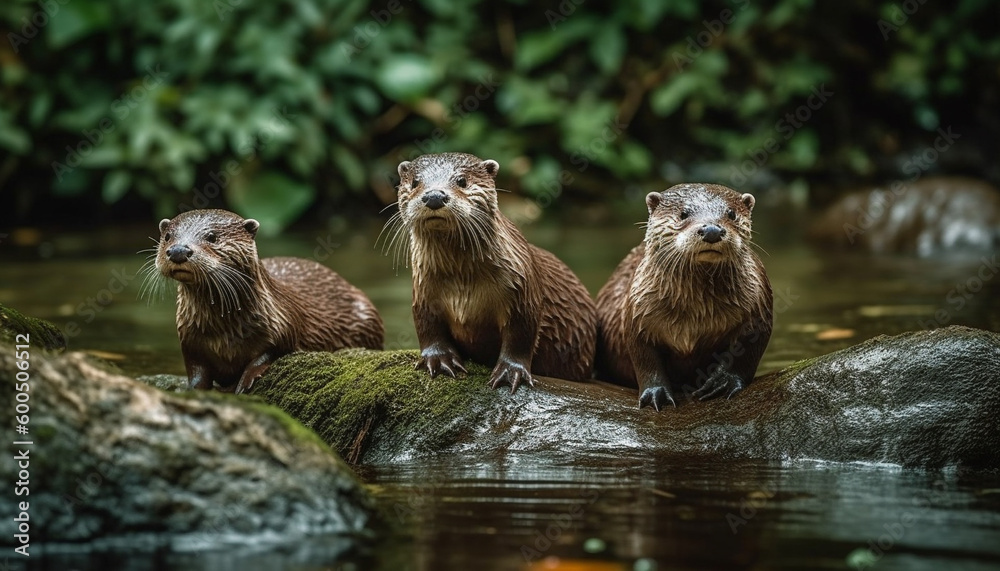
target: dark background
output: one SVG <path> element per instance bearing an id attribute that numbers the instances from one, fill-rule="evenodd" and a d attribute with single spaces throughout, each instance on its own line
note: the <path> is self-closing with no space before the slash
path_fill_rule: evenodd
<path id="1" fill-rule="evenodd" d="M 781 194 L 809 207 L 823 205 L 847 188 L 928 173 L 969 175 L 1000 183 L 1000 43 L 998 6 L 987 0 L 947 2 L 812 2 L 807 0 L 499 2 L 432 0 L 347 1 L 343 0 L 48 0 L 0 5 L 0 227 L 78 225 L 158 219 L 191 207 L 222 206 L 256 218 L 274 232 L 294 222 L 320 222 L 332 216 L 376 213 L 394 199 L 395 165 L 420 153 L 458 150 L 496 159 L 501 163 L 500 184 L 552 214 L 579 206 L 611 213 L 615 203 L 683 181 L 719 182 L 741 190 Z M 960 136 L 942 153 L 927 153 L 942 129 Z"/>

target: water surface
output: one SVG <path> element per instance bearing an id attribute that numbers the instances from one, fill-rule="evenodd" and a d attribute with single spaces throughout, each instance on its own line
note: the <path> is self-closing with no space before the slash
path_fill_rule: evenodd
<path id="1" fill-rule="evenodd" d="M 904 470 L 891 466 L 848 465 L 817 462 L 667 465 L 651 457 L 567 457 L 510 457 L 493 462 L 469 463 L 467 459 L 443 457 L 403 465 L 359 467 L 394 526 L 365 553 L 343 553 L 343 542 L 330 538 L 253 547 L 220 545 L 217 551 L 194 554 L 160 546 L 153 551 L 62 554 L 31 560 L 37 568 L 208 569 L 539 569 L 560 559 L 564 569 L 842 569 L 874 563 L 874 569 L 1000 569 L 1000 475 Z M 1000 286 L 992 256 L 968 255 L 923 259 L 821 253 L 802 244 L 796 228 L 760 208 L 755 221 L 763 258 L 775 291 L 775 328 L 759 374 L 880 335 L 955 323 L 1000 331 Z M 152 245 L 155 224 L 147 228 L 118 228 L 89 233 L 43 233 L 28 246 L 1 247 L 0 302 L 54 322 L 70 334 L 70 348 L 100 352 L 130 374 L 184 373 L 175 330 L 172 292 L 150 304 L 138 298 L 143 255 L 134 252 Z M 386 348 L 416 348 L 410 312 L 410 274 L 375 249 L 380 220 L 258 238 L 260 254 L 312 257 L 335 269 L 368 293 L 386 320 Z M 526 228 L 528 239 L 555 252 L 574 269 L 594 295 L 626 252 L 641 239 L 641 230 L 632 225 L 588 227 L 542 224 Z"/>

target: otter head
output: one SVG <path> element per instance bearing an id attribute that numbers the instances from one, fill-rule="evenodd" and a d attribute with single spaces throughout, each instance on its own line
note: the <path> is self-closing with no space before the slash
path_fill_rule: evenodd
<path id="1" fill-rule="evenodd" d="M 193 210 L 181 214 L 172 219 L 162 219 L 159 225 L 160 237 L 156 260 L 156 267 L 162 275 L 186 284 L 208 283 L 222 279 L 252 276 L 258 261 L 254 239 L 260 224 L 256 220 L 243 218 L 226 210 Z"/>
<path id="2" fill-rule="evenodd" d="M 699 184 L 684 184 L 674 186 L 662 192 L 654 192 L 647 195 L 646 199 L 649 215 L 646 238 L 647 247 L 668 252 L 693 262 L 710 264 L 743 259 L 744 249 L 749 247 L 751 236 L 751 212 L 755 203 L 754 197 L 749 194 L 742 194 L 721 185 Z"/>
<path id="3" fill-rule="evenodd" d="M 483 160 L 466 153 L 443 153 L 420 156 L 412 161 L 401 162 L 398 167 L 400 182 L 398 190 L 398 207 L 403 221 L 411 230 L 422 234 L 426 231 L 463 231 L 477 228 L 476 220 L 490 219 L 497 208 L 495 180 L 500 167 L 495 160 Z"/>

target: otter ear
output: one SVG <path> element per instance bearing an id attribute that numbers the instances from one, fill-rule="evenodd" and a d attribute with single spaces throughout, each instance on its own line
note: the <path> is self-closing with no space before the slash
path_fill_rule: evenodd
<path id="1" fill-rule="evenodd" d="M 171 221 L 170 219 L 162 219 L 159 224 L 159 231 L 162 233 L 160 234 L 164 233 L 167 227 Z"/>
<path id="2" fill-rule="evenodd" d="M 498 162 L 494 160 L 488 159 L 489 160 L 484 160 L 481 164 L 489 175 L 494 178 L 497 176 L 499 170 L 499 166 Z"/>
<path id="3" fill-rule="evenodd" d="M 398 174 L 402 178 L 411 171 L 411 163 L 408 161 L 404 161 L 398 164 L 397 170 Z"/>
<path id="4" fill-rule="evenodd" d="M 742 201 L 748 210 L 752 211 L 755 204 L 755 198 L 750 193 L 746 193 L 741 196 Z"/>
<path id="5" fill-rule="evenodd" d="M 243 226 L 248 233 L 254 238 L 260 225 L 259 222 L 254 219 L 247 219 L 243 221 Z"/>
<path id="6" fill-rule="evenodd" d="M 646 201 L 647 207 L 649 214 L 652 214 L 655 209 L 660 205 L 663 199 L 662 194 L 658 192 L 652 192 L 646 195 Z"/>

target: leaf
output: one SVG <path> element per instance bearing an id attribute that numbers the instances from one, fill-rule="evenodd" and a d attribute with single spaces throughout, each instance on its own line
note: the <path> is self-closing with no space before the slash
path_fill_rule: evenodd
<path id="1" fill-rule="evenodd" d="M 46 36 L 48 44 L 52 49 L 60 49 L 77 40 L 101 29 L 107 27 L 111 19 L 109 6 L 103 2 L 89 2 L 77 0 L 63 4 L 59 2 L 52 2 L 49 6 L 55 6 L 54 10 L 45 12 L 49 15 Z"/>
<path id="2" fill-rule="evenodd" d="M 131 183 L 131 175 L 128 171 L 122 170 L 115 170 L 108 173 L 105 177 L 102 192 L 102 198 L 106 204 L 111 204 L 115 203 L 123 197 L 129 190 Z"/>
<path id="3" fill-rule="evenodd" d="M 366 181 L 366 172 L 363 164 L 349 149 L 342 145 L 335 145 L 331 150 L 331 158 L 342 174 L 352 190 L 360 190 L 364 185 Z"/>
<path id="4" fill-rule="evenodd" d="M 676 75 L 669 81 L 655 90 L 650 97 L 650 105 L 655 114 L 661 116 L 668 116 L 678 109 L 686 98 L 697 90 L 701 83 L 700 77 L 696 74 L 687 72 Z"/>
<path id="5" fill-rule="evenodd" d="M 428 95 L 429 91 L 441 78 L 441 74 L 437 67 L 428 59 L 422 56 L 409 54 L 392 57 L 377 70 L 375 79 L 382 92 L 392 99 L 399 101 L 414 101 Z"/>
<path id="6" fill-rule="evenodd" d="M 249 176 L 237 177 L 226 189 L 226 198 L 230 205 L 243 216 L 257 219 L 261 224 L 260 231 L 266 235 L 274 235 L 280 232 L 306 210 L 315 200 L 315 189 L 311 186 L 276 172 L 269 171 Z"/>
<path id="7" fill-rule="evenodd" d="M 566 21 L 551 25 L 553 28 L 524 34 L 518 44 L 515 59 L 515 67 L 520 71 L 529 71 L 554 59 L 557 55 L 574 42 L 601 29 L 601 22 L 575 13 L 567 17 Z"/>
<path id="8" fill-rule="evenodd" d="M 606 75 L 611 75 L 619 69 L 625 53 L 627 43 L 625 35 L 619 25 L 608 25 L 600 30 L 592 39 L 590 45 L 590 55 L 599 69 Z"/>

